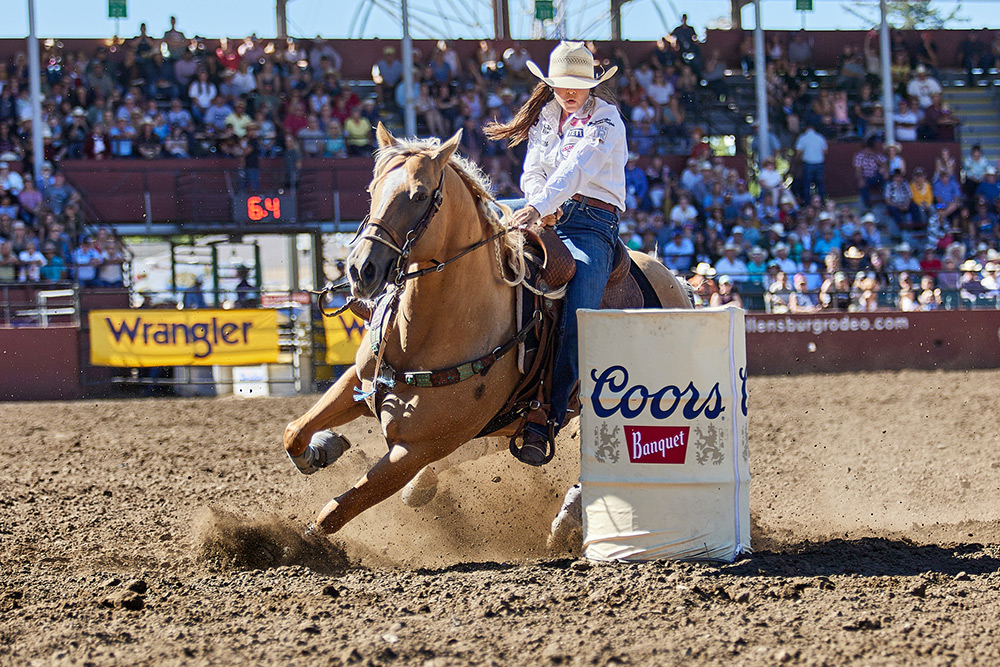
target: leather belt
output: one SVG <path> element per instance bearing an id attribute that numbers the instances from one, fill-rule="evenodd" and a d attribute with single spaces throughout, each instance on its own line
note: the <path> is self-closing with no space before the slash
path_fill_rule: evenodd
<path id="1" fill-rule="evenodd" d="M 620 214 L 620 211 L 616 206 L 594 198 L 586 197 L 580 194 L 575 194 L 570 198 L 586 206 L 590 206 L 609 212 L 616 214 Z"/>

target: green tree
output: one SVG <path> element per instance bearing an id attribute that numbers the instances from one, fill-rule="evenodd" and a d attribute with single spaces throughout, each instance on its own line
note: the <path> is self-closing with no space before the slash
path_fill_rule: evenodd
<path id="1" fill-rule="evenodd" d="M 887 21 L 891 27 L 904 30 L 940 29 L 952 27 L 951 24 L 969 22 L 967 18 L 958 15 L 963 7 L 959 3 L 952 11 L 945 13 L 939 7 L 935 7 L 933 0 L 887 0 Z M 880 23 L 879 1 L 862 0 L 854 3 L 842 5 L 843 9 L 862 20 L 876 25 Z"/>

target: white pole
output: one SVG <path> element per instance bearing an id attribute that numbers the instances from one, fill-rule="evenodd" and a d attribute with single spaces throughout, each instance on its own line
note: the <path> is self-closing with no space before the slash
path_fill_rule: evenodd
<path id="1" fill-rule="evenodd" d="M 403 82 L 405 95 L 404 112 L 404 128 L 406 137 L 412 137 L 416 135 L 416 125 L 415 102 L 413 74 L 413 61 L 412 42 L 409 29 L 408 0 L 402 0 L 402 24 L 403 29 L 402 50 Z"/>
<path id="2" fill-rule="evenodd" d="M 885 143 L 895 143 L 894 116 L 895 112 L 893 102 L 894 98 L 891 71 L 891 54 L 889 28 L 887 20 L 887 11 L 886 0 L 880 0 L 881 21 L 880 26 L 880 49 L 882 88 L 882 102 L 884 110 L 885 128 Z"/>
<path id="3" fill-rule="evenodd" d="M 755 22 L 754 36 L 756 99 L 756 117 L 758 124 L 758 131 L 756 143 L 756 156 L 758 165 L 765 159 L 770 156 L 770 150 L 767 96 L 766 92 L 765 53 L 764 35 L 761 20 L 760 0 L 754 0 Z"/>
<path id="4" fill-rule="evenodd" d="M 35 0 L 28 0 L 29 35 L 28 39 L 29 87 L 32 111 L 32 136 L 33 158 L 33 170 L 36 181 L 41 178 L 42 165 L 44 161 L 43 134 L 43 124 L 41 106 L 40 65 L 40 56 L 36 32 L 35 9 Z"/>

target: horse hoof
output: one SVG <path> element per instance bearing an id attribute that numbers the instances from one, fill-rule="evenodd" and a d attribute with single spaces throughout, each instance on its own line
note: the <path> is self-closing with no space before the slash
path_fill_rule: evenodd
<path id="1" fill-rule="evenodd" d="M 435 497 L 437 490 L 437 484 L 438 480 L 435 472 L 429 468 L 423 468 L 404 488 L 401 495 L 403 503 L 410 507 L 421 507 L 427 504 Z"/>
<path id="2" fill-rule="evenodd" d="M 315 433 L 310 440 L 310 447 L 315 447 L 319 453 L 317 464 L 318 468 L 326 467 L 334 463 L 351 447 L 351 443 L 342 435 L 328 430 L 322 430 Z"/>
<path id="3" fill-rule="evenodd" d="M 582 519 L 582 498 L 579 484 L 569 488 L 562 506 L 552 523 L 547 541 L 547 548 L 550 553 L 568 553 L 579 554 L 582 550 L 583 542 Z"/>

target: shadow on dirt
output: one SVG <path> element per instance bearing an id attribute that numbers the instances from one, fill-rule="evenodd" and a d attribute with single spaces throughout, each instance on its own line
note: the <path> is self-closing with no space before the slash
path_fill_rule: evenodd
<path id="1" fill-rule="evenodd" d="M 1000 561 L 995 550 L 976 543 L 949 545 L 918 545 L 907 540 L 868 537 L 854 540 L 836 539 L 824 542 L 808 542 L 782 547 L 780 552 L 761 551 L 744 560 L 723 568 L 721 573 L 736 576 L 809 576 L 858 575 L 867 577 L 886 576 L 911 576 L 926 573 L 953 575 L 963 572 L 971 575 L 995 572 L 1000 568 Z"/>

